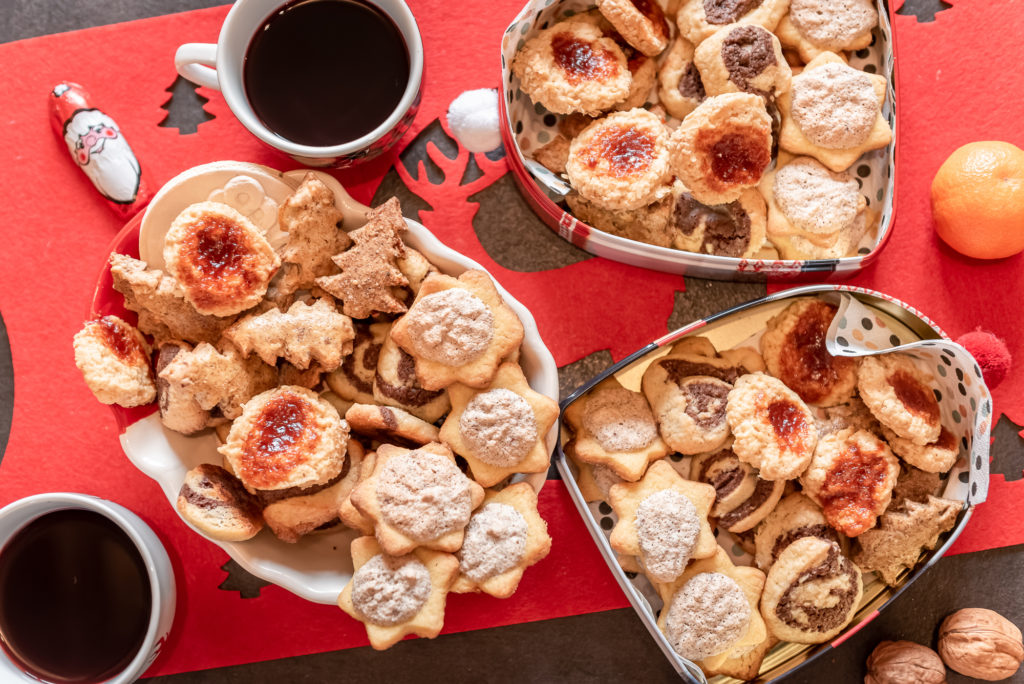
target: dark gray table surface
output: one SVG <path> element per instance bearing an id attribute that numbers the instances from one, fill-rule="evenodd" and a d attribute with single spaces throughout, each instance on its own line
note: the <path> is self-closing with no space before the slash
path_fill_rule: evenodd
<path id="1" fill-rule="evenodd" d="M 148 679 L 155 684 L 174 684 L 304 682 L 478 681 L 501 682 L 540 681 L 590 682 L 601 681 L 679 681 L 630 608 L 445 636 L 432 641 L 420 639 L 402 642 L 383 654 L 367 647 Z M 1020 590 L 1024 564 L 1024 545 L 945 558 L 901 595 L 883 614 L 842 646 L 785 681 L 839 684 L 863 681 L 865 660 L 872 647 L 883 639 L 909 639 L 933 646 L 938 622 L 951 611 L 967 606 L 994 608 L 1020 625 L 1024 623 L 1024 593 Z M 6 0 L 0 30 L 0 42 L 224 4 L 218 0 Z M 764 285 L 742 285 L 687 279 L 687 293 L 678 296 L 670 323 L 681 324 L 764 293 Z M 533 216 L 507 177 L 486 199 L 481 215 L 503 216 L 547 242 L 546 228 Z M 0 437 L 7 437 L 3 416 L 10 416 L 13 399 L 6 339 L 0 319 Z M 561 370 L 563 388 L 571 387 L 609 363 L 611 359 L 595 355 Z M 949 6 L 941 0 L 909 0 L 899 13 L 915 13 L 923 21 Z M 414 210 L 416 201 L 390 172 L 379 194 L 397 193 Z M 409 166 L 421 155 L 413 148 L 404 157 Z M 951 672 L 950 683 L 973 681 Z M 563 257 L 571 261 L 586 255 L 565 253 Z M 1008 681 L 1024 682 L 1024 672 Z M 477 228 L 483 241 L 487 230 Z"/>

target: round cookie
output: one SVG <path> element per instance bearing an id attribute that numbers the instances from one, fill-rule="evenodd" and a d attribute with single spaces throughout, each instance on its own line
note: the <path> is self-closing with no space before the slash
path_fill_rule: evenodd
<path id="1" fill-rule="evenodd" d="M 630 45 L 648 57 L 658 56 L 667 46 L 670 36 L 669 26 L 662 9 L 656 0 L 597 0 L 597 8 Z"/>
<path id="2" fill-rule="evenodd" d="M 789 3 L 785 0 L 687 0 L 677 13 L 676 20 L 680 33 L 696 46 L 726 25 L 735 23 L 760 25 L 771 32 L 786 13 Z"/>
<path id="3" fill-rule="evenodd" d="M 353 322 L 354 336 L 352 353 L 344 357 L 339 367 L 326 376 L 326 382 L 333 392 L 345 400 L 361 403 L 375 403 L 373 388 L 374 380 L 382 345 L 389 335 L 391 324 L 387 322 L 370 324 L 362 322 Z M 413 376 L 415 375 L 413 364 Z"/>
<path id="4" fill-rule="evenodd" d="M 794 154 L 812 156 L 832 170 L 838 172 L 847 169 L 864 153 L 887 146 L 892 138 L 892 130 L 880 111 L 886 95 L 886 78 L 880 75 L 869 74 L 851 67 L 838 55 L 827 51 L 812 60 L 799 75 L 793 77 L 791 89 L 777 99 L 782 118 L 779 147 Z"/>
<path id="5" fill-rule="evenodd" d="M 811 461 L 817 440 L 817 435 L 813 415 L 798 395 L 777 379 L 763 373 L 755 373 L 741 376 L 728 396 L 726 414 L 734 436 L 733 450 L 741 460 L 758 468 L 763 479 L 772 480 L 788 480 L 799 476 Z"/>
<path id="6" fill-rule="evenodd" d="M 671 169 L 699 202 L 710 205 L 724 204 L 738 199 L 746 189 L 756 186 L 770 162 L 772 145 L 771 121 L 761 97 L 748 93 L 729 93 L 708 98 L 689 115 L 671 135 Z"/>
<path id="7" fill-rule="evenodd" d="M 848 402 L 852 397 L 857 385 L 858 358 L 834 356 L 828 352 L 826 345 L 827 332 L 837 310 L 836 306 L 815 298 L 798 298 L 770 320 L 761 339 L 761 352 L 769 373 L 779 379 L 806 403 L 826 407 Z"/>
<path id="8" fill-rule="evenodd" d="M 625 111 L 642 107 L 648 100 L 657 78 L 657 62 L 652 58 L 627 46 L 627 64 L 632 78 L 629 93 L 623 101 L 613 107 L 614 111 Z"/>
<path id="9" fill-rule="evenodd" d="M 738 199 L 724 204 L 708 205 L 698 201 L 681 181 L 673 182 L 671 212 L 667 225 L 667 233 L 671 236 L 672 246 L 678 249 L 699 253 L 741 258 L 751 258 L 765 245 L 767 224 L 764 200 L 756 190 L 751 189 L 743 190 Z"/>
<path id="10" fill-rule="evenodd" d="M 890 429 L 882 426 L 881 430 L 892 451 L 907 463 L 923 471 L 931 473 L 944 473 L 949 471 L 955 463 L 959 455 L 959 448 L 956 439 L 950 431 L 942 426 L 939 437 L 933 442 L 925 445 L 919 445 L 910 440 L 900 437 Z"/>
<path id="11" fill-rule="evenodd" d="M 821 508 L 801 492 L 793 492 L 782 499 L 757 528 L 754 539 L 754 558 L 756 566 L 765 571 L 771 567 L 785 548 L 798 539 L 805 537 L 816 537 L 831 543 L 839 544 L 841 548 L 845 549 L 847 542 L 838 532 L 828 525 Z"/>
<path id="12" fill-rule="evenodd" d="M 899 462 L 885 442 L 867 431 L 849 429 L 820 437 L 810 464 L 800 478 L 805 493 L 820 506 L 829 525 L 851 538 L 858 536 L 875 526 L 878 518 L 888 507 L 900 470 Z"/>
<path id="13" fill-rule="evenodd" d="M 520 82 L 520 86 L 533 100 L 552 112 L 562 114 L 580 112 L 594 116 L 625 99 L 629 93 L 631 78 L 625 55 L 613 39 L 605 35 L 597 25 L 588 21 L 563 21 L 539 33 L 521 48 L 512 63 L 512 71 Z"/>
<path id="14" fill-rule="evenodd" d="M 690 478 L 696 481 L 711 484 L 716 490 L 716 502 L 710 513 L 719 526 L 734 534 L 744 532 L 753 528 L 773 510 L 781 498 L 785 489 L 786 480 L 770 481 L 761 479 L 754 467 L 740 461 L 731 449 L 726 448 L 716 452 L 694 457 L 691 463 Z"/>
<path id="15" fill-rule="evenodd" d="M 918 369 L 910 357 L 902 354 L 887 354 L 879 356 L 870 356 L 862 358 L 858 381 L 858 390 L 863 401 L 878 421 L 897 435 L 919 445 L 923 446 L 936 441 L 941 433 L 941 414 L 939 405 L 933 393 L 931 379 Z"/>
<path id="16" fill-rule="evenodd" d="M 673 200 L 672 195 L 667 195 L 651 204 L 630 210 L 608 210 L 591 202 L 574 192 L 570 192 L 565 199 L 575 217 L 593 227 L 613 235 L 663 247 L 673 246 L 672 235 L 668 228 L 668 222 Z"/>
<path id="17" fill-rule="evenodd" d="M 644 375 L 643 390 L 650 403 L 658 422 L 659 433 L 671 449 L 682 454 L 697 454 L 721 448 L 730 435 L 725 413 L 726 409 L 726 399 L 733 385 L 716 378 L 705 376 L 691 376 L 674 381 L 668 377 L 663 366 L 658 365 Z"/>
<path id="18" fill-rule="evenodd" d="M 752 24 L 739 24 L 723 27 L 696 48 L 693 59 L 700 73 L 706 93 L 713 96 L 729 92 L 745 92 L 759 95 L 769 102 L 774 102 L 778 94 L 790 90 L 792 72 L 783 55 L 780 42 L 768 29 Z"/>
<path id="19" fill-rule="evenodd" d="M 668 130 L 657 116 L 643 109 L 635 109 L 625 112 L 616 112 L 588 126 L 571 142 L 566 172 L 570 182 L 580 195 L 601 207 L 616 210 L 637 209 L 659 199 L 659 193 L 668 194 L 666 183 L 670 173 L 669 165 Z"/>
<path id="20" fill-rule="evenodd" d="M 242 541 L 252 538 L 262 529 L 264 524 L 258 499 L 246 491 L 239 480 L 224 469 L 216 465 L 203 463 L 187 472 L 175 505 L 183 518 L 207 537 L 220 541 Z"/>
<path id="21" fill-rule="evenodd" d="M 104 404 L 116 404 L 126 408 L 151 403 L 157 395 L 157 389 L 150 366 L 150 347 L 140 332 L 129 324 L 116 316 L 109 315 L 86 323 L 74 337 L 74 353 L 76 365 L 82 373 L 87 385 L 97 399 Z"/>
<path id="22" fill-rule="evenodd" d="M 399 408 L 428 423 L 434 423 L 450 410 L 450 400 L 445 390 L 427 390 L 422 387 L 416 374 L 416 363 L 415 358 L 401 348 L 389 334 L 385 334 L 377 355 L 371 383 L 372 395 L 370 401 L 363 401 L 359 403 L 374 403 Z"/>
<path id="23" fill-rule="evenodd" d="M 815 537 L 804 537 L 794 541 L 782 551 L 768 572 L 760 605 L 761 613 L 770 632 L 781 640 L 809 644 L 826 642 L 838 635 L 852 620 L 863 594 L 861 571 L 850 559 L 843 556 L 838 545 Z"/>
<path id="24" fill-rule="evenodd" d="M 397 407 L 355 403 L 345 412 L 345 418 L 354 433 L 382 442 L 411 447 L 421 446 L 438 440 L 439 434 L 438 428 Z"/>
<path id="25" fill-rule="evenodd" d="M 681 36 L 677 36 L 658 73 L 659 91 L 659 102 L 663 105 L 670 115 L 678 119 L 683 119 L 705 99 L 706 94 L 699 70 L 693 61 L 694 45 Z"/>

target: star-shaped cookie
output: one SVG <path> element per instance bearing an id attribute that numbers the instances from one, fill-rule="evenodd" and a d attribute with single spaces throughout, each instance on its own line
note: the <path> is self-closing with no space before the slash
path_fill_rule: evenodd
<path id="1" fill-rule="evenodd" d="M 372 647 L 377 650 L 385 650 L 410 634 L 426 638 L 435 638 L 442 630 L 447 593 L 458 572 L 459 561 L 451 554 L 420 548 L 415 549 L 410 555 L 429 572 L 430 590 L 425 600 L 414 615 L 402 622 L 390 625 L 375 624 L 362 614 L 353 602 L 353 587 L 361 568 L 377 556 L 385 553 L 373 537 L 359 537 L 352 542 L 351 547 L 354 569 L 353 579 L 345 586 L 338 598 L 338 605 L 345 612 L 357 620 L 363 622 Z"/>
<path id="2" fill-rule="evenodd" d="M 531 389 L 520 366 L 514 363 L 505 363 L 500 366 L 488 388 L 476 389 L 457 383 L 448 387 L 452 408 L 440 430 L 440 439 L 456 453 L 466 459 L 474 479 L 484 487 L 493 486 L 514 473 L 533 473 L 546 471 L 550 463 L 550 455 L 545 438 L 557 419 L 559 410 L 556 401 Z M 480 453 L 479 448 L 500 450 L 513 442 L 514 427 L 532 430 L 534 438 L 531 446 L 522 445 L 521 459 L 509 465 L 497 464 L 485 454 Z M 492 411 L 491 397 L 507 398 L 493 392 L 498 389 L 510 391 L 524 401 L 532 415 L 506 414 Z M 508 421 L 512 416 L 533 420 L 530 426 L 511 426 Z M 466 413 L 467 407 L 472 407 L 470 413 Z"/>
<path id="3" fill-rule="evenodd" d="M 464 546 L 456 555 L 461 559 L 460 574 L 450 590 L 455 593 L 480 591 L 499 598 L 507 598 L 515 592 L 526 568 L 546 557 L 552 546 L 546 523 L 540 516 L 537 509 L 538 497 L 532 486 L 526 482 L 518 482 L 499 491 L 488 490 L 480 508 L 474 513 L 474 517 L 488 510 L 488 504 L 503 504 L 512 508 L 521 515 L 526 525 L 526 537 L 523 551 L 513 566 L 499 573 L 476 581 L 465 572 L 465 566 L 476 560 L 468 556 L 468 549 Z M 490 530 L 482 531 L 481 537 L 489 538 Z M 475 524 L 471 518 L 470 529 Z"/>

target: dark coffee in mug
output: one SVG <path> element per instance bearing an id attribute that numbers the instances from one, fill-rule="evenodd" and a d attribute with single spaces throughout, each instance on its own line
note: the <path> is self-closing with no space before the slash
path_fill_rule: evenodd
<path id="1" fill-rule="evenodd" d="M 43 682 L 64 683 L 103 682 L 125 669 L 142 647 L 152 611 L 152 592 L 144 560 L 130 537 L 116 523 L 97 512 L 81 509 L 66 509 L 44 514 L 14 534 L 0 551 L 0 641 L 9 659 Z"/>
<path id="2" fill-rule="evenodd" d="M 371 132 L 386 120 L 398 106 L 409 81 L 410 56 L 401 32 L 390 17 L 371 3 L 360 0 L 297 0 L 283 6 L 266 19 L 249 44 L 243 67 L 244 90 L 252 109 L 266 127 L 294 143 L 321 147 L 337 145 L 355 140 Z"/>

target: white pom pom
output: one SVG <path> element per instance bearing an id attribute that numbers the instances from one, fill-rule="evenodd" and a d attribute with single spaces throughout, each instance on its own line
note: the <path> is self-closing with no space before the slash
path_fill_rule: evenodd
<path id="1" fill-rule="evenodd" d="M 463 147 L 474 153 L 484 153 L 495 149 L 502 143 L 499 127 L 498 92 L 493 89 L 479 89 L 464 92 L 451 102 L 447 115 L 449 129 Z"/>

